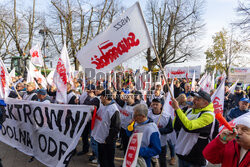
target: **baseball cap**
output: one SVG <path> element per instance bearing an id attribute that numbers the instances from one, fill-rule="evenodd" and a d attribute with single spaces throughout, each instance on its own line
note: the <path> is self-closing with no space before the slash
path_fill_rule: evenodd
<path id="1" fill-rule="evenodd" d="M 246 102 L 250 103 L 250 100 L 247 98 L 241 98 L 240 101 Z"/>
<path id="2" fill-rule="evenodd" d="M 37 92 L 37 94 L 46 95 L 47 93 L 48 92 L 44 89 L 39 89 Z"/>
<path id="3" fill-rule="evenodd" d="M 199 92 L 191 92 L 191 96 L 194 96 L 205 99 L 207 101 L 210 103 L 211 102 L 211 98 L 209 94 L 206 92 L 202 90 L 197 91 Z"/>
<path id="4" fill-rule="evenodd" d="M 111 96 L 112 94 L 112 92 L 108 89 L 105 90 L 104 89 L 100 95 L 101 96 Z"/>

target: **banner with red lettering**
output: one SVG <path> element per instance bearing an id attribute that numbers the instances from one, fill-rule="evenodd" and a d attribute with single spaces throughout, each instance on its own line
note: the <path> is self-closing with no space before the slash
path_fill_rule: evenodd
<path id="1" fill-rule="evenodd" d="M 130 138 L 126 153 L 124 159 L 123 163 L 123 167 L 136 167 L 137 163 L 137 161 L 138 157 L 141 144 L 141 140 L 142 140 L 143 133 L 133 133 L 131 137 Z"/>
<path id="2" fill-rule="evenodd" d="M 148 30 L 138 1 L 133 6 L 128 9 L 109 26 L 104 32 L 100 34 L 91 41 L 78 52 L 76 56 L 79 61 L 84 68 L 91 68 L 105 72 L 112 70 L 116 66 L 136 55 L 142 51 L 152 46 L 152 44 Z"/>
<path id="3" fill-rule="evenodd" d="M 201 66 L 194 66 L 178 67 L 170 67 L 166 66 L 164 67 L 167 75 L 168 73 L 169 75 L 169 77 L 172 78 L 192 78 L 194 73 L 195 73 L 195 77 L 196 79 L 200 78 L 201 68 Z"/>
<path id="4" fill-rule="evenodd" d="M 225 78 L 224 78 L 221 83 L 212 96 L 211 99 L 213 103 L 214 108 L 214 112 L 215 114 L 217 113 L 221 113 L 223 115 L 224 102 L 225 92 Z"/>
<path id="5" fill-rule="evenodd" d="M 34 65 L 41 67 L 44 65 L 43 60 L 43 59 L 40 46 L 38 43 L 37 45 L 36 45 L 30 49 L 31 61 Z"/>
<path id="6" fill-rule="evenodd" d="M 53 81 L 57 88 L 56 99 L 57 102 L 67 104 L 67 82 L 69 82 L 71 77 L 71 72 L 70 61 L 68 55 L 67 49 L 65 43 L 62 50 L 57 64 L 56 69 L 54 73 Z"/>

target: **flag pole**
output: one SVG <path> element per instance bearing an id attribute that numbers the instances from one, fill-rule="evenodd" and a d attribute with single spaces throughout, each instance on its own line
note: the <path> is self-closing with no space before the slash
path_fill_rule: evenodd
<path id="1" fill-rule="evenodd" d="M 172 93 L 169 85 L 164 71 L 161 63 L 157 52 L 154 45 L 152 46 L 157 59 L 158 63 L 160 67 L 161 72 L 162 71 L 164 79 L 166 83 L 168 90 L 169 91 L 172 98 L 174 98 L 174 97 Z"/>

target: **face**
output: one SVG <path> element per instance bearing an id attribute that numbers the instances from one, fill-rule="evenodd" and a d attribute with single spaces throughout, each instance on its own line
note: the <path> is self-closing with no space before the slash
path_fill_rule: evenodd
<path id="1" fill-rule="evenodd" d="M 194 109 L 198 109 L 206 107 L 208 104 L 208 102 L 202 98 L 201 98 L 194 96 L 193 103 L 193 107 Z"/>
<path id="2" fill-rule="evenodd" d="M 157 102 L 152 102 L 151 106 L 153 110 L 154 114 L 160 114 L 161 112 L 161 110 L 162 104 Z"/>
<path id="3" fill-rule="evenodd" d="M 134 103 L 134 95 L 130 94 L 126 96 L 128 97 L 124 100 L 130 105 Z"/>
<path id="4" fill-rule="evenodd" d="M 242 110 L 247 110 L 249 106 L 249 103 L 248 102 L 240 101 L 239 104 L 239 109 Z"/>
<path id="5" fill-rule="evenodd" d="M 141 115 L 137 115 L 136 112 L 133 117 L 136 123 L 142 123 L 146 120 L 144 120 L 145 117 Z"/>
<path id="6" fill-rule="evenodd" d="M 71 89 L 71 85 L 69 84 L 67 84 L 67 91 L 70 91 Z"/>
<path id="7" fill-rule="evenodd" d="M 32 85 L 28 85 L 27 87 L 27 91 L 30 92 L 34 90 L 35 89 Z"/>
<path id="8" fill-rule="evenodd" d="M 247 127 L 247 126 L 239 124 L 239 125 L 236 126 L 236 129 L 238 133 L 239 138 L 236 138 L 237 143 L 242 147 L 246 149 L 250 149 L 250 128 Z"/>
<path id="9" fill-rule="evenodd" d="M 38 93 L 37 95 L 38 99 L 42 99 L 41 100 L 45 98 L 46 96 L 47 95 L 42 95 Z"/>
<path id="10" fill-rule="evenodd" d="M 24 89 L 24 86 L 20 84 L 19 86 L 18 84 L 16 88 L 18 91 Z"/>
<path id="11" fill-rule="evenodd" d="M 156 95 L 154 96 L 160 96 L 160 90 L 155 90 L 154 94 Z"/>
<path id="12" fill-rule="evenodd" d="M 106 103 L 106 98 L 104 96 L 100 96 L 101 103 L 105 105 Z"/>
<path id="13" fill-rule="evenodd" d="M 188 91 L 190 90 L 190 85 L 185 85 L 185 90 L 189 90 Z"/>

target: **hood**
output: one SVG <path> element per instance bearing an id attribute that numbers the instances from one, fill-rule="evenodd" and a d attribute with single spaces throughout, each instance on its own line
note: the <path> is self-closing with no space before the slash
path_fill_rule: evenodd
<path id="1" fill-rule="evenodd" d="M 198 114 L 196 113 L 199 113 L 203 111 L 209 111 L 214 112 L 214 109 L 212 101 L 210 104 L 203 108 L 199 109 L 194 109 L 193 108 L 192 113 Z"/>

